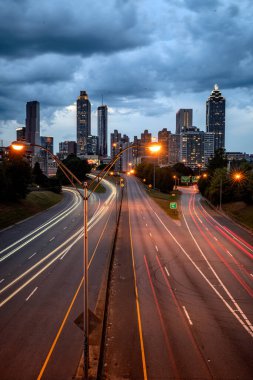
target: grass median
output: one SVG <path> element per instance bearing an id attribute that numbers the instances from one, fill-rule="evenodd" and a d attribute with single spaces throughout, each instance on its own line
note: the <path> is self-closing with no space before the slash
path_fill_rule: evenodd
<path id="1" fill-rule="evenodd" d="M 49 191 L 33 191 L 27 195 L 26 199 L 20 200 L 16 202 L 8 202 L 0 203 L 0 229 L 5 228 L 19 221 L 27 218 L 37 213 L 47 209 L 62 200 L 63 195 L 54 193 Z"/>
<path id="2" fill-rule="evenodd" d="M 168 194 L 162 193 L 158 191 L 150 189 L 147 188 L 147 192 L 154 200 L 166 213 L 169 216 L 173 219 L 178 220 L 180 219 L 179 211 L 180 209 L 180 192 L 177 190 L 173 191 Z M 170 207 L 175 207 L 175 203 L 176 204 L 176 208 L 172 208 Z"/>

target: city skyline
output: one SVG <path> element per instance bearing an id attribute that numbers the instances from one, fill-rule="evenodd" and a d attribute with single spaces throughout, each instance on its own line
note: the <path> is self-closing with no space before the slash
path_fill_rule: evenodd
<path id="1" fill-rule="evenodd" d="M 97 122 L 96 111 L 103 98 L 108 107 L 108 136 L 115 128 L 132 138 L 147 129 L 155 135 L 164 128 L 174 132 L 178 109 L 193 109 L 193 125 L 204 131 L 206 130 L 205 103 L 216 82 L 219 86 L 226 101 L 226 150 L 252 153 L 253 87 L 251 68 L 253 55 L 251 42 L 253 37 L 251 22 L 253 9 L 249 1 L 245 0 L 238 4 L 233 4 L 229 1 L 202 1 L 183 0 L 179 2 L 160 0 L 155 3 L 147 1 L 134 2 L 108 1 L 106 11 L 94 0 L 88 14 L 82 11 L 85 5 L 77 0 L 77 7 L 72 7 L 67 1 L 55 2 L 49 6 L 49 0 L 39 5 L 29 0 L 17 2 L 11 1 L 7 4 L 0 0 L 0 28 L 3 42 L 0 54 L 1 79 L 0 138 L 7 144 L 15 139 L 15 129 L 25 125 L 25 102 L 39 100 L 41 107 L 41 135 L 54 135 L 56 151 L 60 141 L 76 139 L 76 99 L 81 89 L 87 89 L 91 103 L 91 134 L 96 135 Z"/>

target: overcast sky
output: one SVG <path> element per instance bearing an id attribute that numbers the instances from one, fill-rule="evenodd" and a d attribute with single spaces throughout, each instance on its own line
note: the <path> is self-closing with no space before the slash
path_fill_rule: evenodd
<path id="1" fill-rule="evenodd" d="M 54 136 L 56 152 L 60 141 L 76 139 L 76 100 L 81 90 L 86 90 L 92 105 L 92 133 L 97 134 L 96 108 L 101 104 L 102 96 L 109 109 L 108 123 L 110 132 L 116 129 L 132 138 L 147 129 L 155 136 L 163 127 L 175 133 L 175 113 L 180 108 L 193 108 L 193 124 L 205 131 L 205 103 L 216 82 L 226 99 L 226 150 L 253 153 L 253 0 L 155 0 L 42 0 L 0 0 L 0 138 L 7 144 L 14 140 L 16 128 L 25 124 L 25 107 L 27 101 L 36 100 L 40 101 L 41 119 L 41 135 Z"/>

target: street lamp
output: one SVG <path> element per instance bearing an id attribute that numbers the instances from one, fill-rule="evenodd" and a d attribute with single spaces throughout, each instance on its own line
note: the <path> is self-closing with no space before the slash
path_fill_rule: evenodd
<path id="1" fill-rule="evenodd" d="M 157 144 L 158 143 L 154 143 L 148 147 L 151 153 L 155 153 L 154 154 L 159 152 L 161 149 L 161 145 Z M 155 191 L 155 155 L 154 157 L 154 165 L 153 180 L 153 188 Z"/>
<path id="2" fill-rule="evenodd" d="M 45 151 L 52 156 L 58 165 L 60 169 L 68 179 L 72 185 L 77 191 L 83 200 L 84 202 L 84 255 L 83 253 L 84 261 L 84 379 L 88 380 L 89 358 L 89 331 L 88 298 L 88 200 L 92 193 L 95 191 L 99 184 L 110 170 L 115 163 L 126 150 L 137 147 L 136 145 L 132 145 L 125 148 L 119 151 L 119 152 L 113 159 L 91 182 L 88 187 L 87 182 L 82 183 L 66 166 L 48 149 L 40 145 L 24 142 L 18 141 L 14 141 L 11 145 L 12 149 L 19 152 L 23 151 L 27 147 L 37 147 Z M 77 187 L 74 181 L 75 181 L 82 187 L 84 191 L 83 195 Z M 97 183 L 92 190 L 88 194 L 89 187 L 92 186 L 96 179 L 98 179 Z M 123 181 L 120 181 L 120 187 L 124 187 Z M 155 146 L 150 144 L 149 149 L 151 149 Z M 156 145 L 155 151 L 158 151 L 160 148 L 158 150 Z"/>
<path id="3" fill-rule="evenodd" d="M 174 187 L 175 185 L 175 191 L 177 188 L 177 183 L 176 185 L 177 177 L 176 175 L 173 175 L 173 178 L 175 181 Z"/>

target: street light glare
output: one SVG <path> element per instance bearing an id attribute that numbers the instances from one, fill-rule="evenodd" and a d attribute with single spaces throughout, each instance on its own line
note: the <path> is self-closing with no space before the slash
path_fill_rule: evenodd
<path id="1" fill-rule="evenodd" d="M 25 147 L 25 145 L 21 143 L 15 142 L 14 142 L 11 144 L 11 148 L 16 151 L 22 151 Z"/>
<path id="2" fill-rule="evenodd" d="M 161 148 L 161 145 L 157 144 L 153 144 L 149 146 L 149 150 L 153 153 L 159 152 Z"/>

